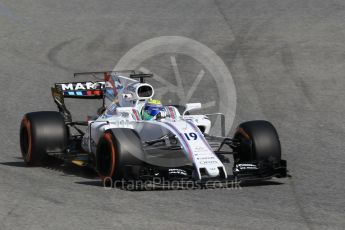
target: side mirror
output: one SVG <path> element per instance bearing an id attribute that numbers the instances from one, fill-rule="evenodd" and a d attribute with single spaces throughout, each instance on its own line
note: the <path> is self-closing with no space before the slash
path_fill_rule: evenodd
<path id="1" fill-rule="evenodd" d="M 184 116 L 186 112 L 194 110 L 201 109 L 201 103 L 187 103 L 186 106 L 186 108 L 182 115 L 183 116 Z"/>

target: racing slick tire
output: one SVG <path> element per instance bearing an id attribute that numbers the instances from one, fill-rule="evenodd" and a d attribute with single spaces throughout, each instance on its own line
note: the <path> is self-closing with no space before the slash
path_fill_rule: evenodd
<path id="1" fill-rule="evenodd" d="M 97 146 L 96 159 L 96 169 L 104 185 L 108 186 L 112 185 L 116 186 L 119 181 L 124 179 L 128 179 L 132 176 L 135 177 L 135 175 L 131 175 L 127 167 L 132 168 L 131 166 L 140 166 L 142 162 L 139 158 L 143 157 L 143 152 L 141 140 L 137 132 L 131 129 L 125 128 L 116 128 L 111 130 L 107 130 L 102 136 L 99 141 Z"/>
<path id="2" fill-rule="evenodd" d="M 33 112 L 25 114 L 21 122 L 20 131 L 20 143 L 21 151 L 24 161 L 29 165 L 36 165 L 34 166 L 42 165 L 47 156 L 47 153 L 52 152 L 63 152 L 66 150 L 68 139 L 68 132 L 67 127 L 65 124 L 63 116 L 59 112 L 53 111 L 42 111 L 38 112 Z"/>
<path id="3" fill-rule="evenodd" d="M 254 162 L 260 162 L 274 164 L 281 162 L 281 147 L 279 137 L 277 132 L 273 125 L 270 122 L 262 120 L 258 120 L 254 121 L 250 121 L 240 124 L 233 138 L 240 141 L 240 146 L 236 150 L 236 154 L 234 154 L 235 162 L 239 163 Z"/>

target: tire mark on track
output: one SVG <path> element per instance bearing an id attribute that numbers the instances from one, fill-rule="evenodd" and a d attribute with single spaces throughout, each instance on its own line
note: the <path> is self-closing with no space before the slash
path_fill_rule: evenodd
<path id="1" fill-rule="evenodd" d="M 302 77 L 301 75 L 300 77 L 296 70 L 296 66 L 294 60 L 293 54 L 290 47 L 286 43 L 284 46 L 280 48 L 281 58 L 282 63 L 285 68 L 286 73 L 290 76 L 297 88 L 301 88 L 302 96 L 307 99 L 307 100 L 312 107 L 313 103 L 313 97 L 311 92 L 307 84 Z"/>
<path id="2" fill-rule="evenodd" d="M 63 65 L 58 59 L 58 55 L 62 49 L 69 45 L 75 41 L 80 39 L 82 38 L 72 38 L 74 39 L 67 40 L 63 42 L 62 42 L 50 49 L 47 55 L 47 59 L 57 67 L 61 69 L 65 70 L 69 72 L 76 72 L 80 71 Z"/>

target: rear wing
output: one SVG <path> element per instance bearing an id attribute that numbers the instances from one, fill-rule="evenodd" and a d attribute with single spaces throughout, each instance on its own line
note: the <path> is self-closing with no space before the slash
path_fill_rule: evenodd
<path id="1" fill-rule="evenodd" d="M 61 92 L 62 96 L 66 98 L 75 98 L 96 99 L 100 99 L 103 97 L 103 93 L 105 86 L 105 81 L 87 81 L 83 82 L 79 82 L 59 83 L 55 83 L 55 88 L 56 90 Z"/>
<path id="2" fill-rule="evenodd" d="M 124 73 L 133 74 L 136 72 L 132 70 L 124 70 L 122 71 L 110 71 L 88 72 L 81 72 L 73 74 L 74 78 L 82 76 L 89 76 L 98 80 L 94 81 L 80 81 L 61 83 L 55 83 L 55 88 L 53 88 L 56 92 L 61 94 L 63 98 L 91 99 L 103 99 L 103 94 L 105 87 L 105 81 L 109 81 L 110 75 Z"/>
<path id="3" fill-rule="evenodd" d="M 118 71 L 108 71 L 92 72 L 88 72 L 74 73 L 74 78 L 81 76 L 89 76 L 94 78 L 98 80 L 92 81 L 80 81 L 61 83 L 55 83 L 51 89 L 53 98 L 58 107 L 60 112 L 64 114 L 66 121 L 71 121 L 71 115 L 66 107 L 64 102 L 64 98 L 89 99 L 103 99 L 103 109 L 104 107 L 105 99 L 104 95 L 107 87 L 115 87 L 108 84 L 111 76 L 119 75 L 134 79 L 138 79 L 143 83 L 145 78 L 154 76 L 151 74 L 146 74 L 138 71 L 132 70 L 122 70 Z"/>
<path id="4" fill-rule="evenodd" d="M 143 83 L 145 78 L 154 76 L 151 74 L 146 74 L 141 72 L 137 72 L 133 70 L 123 70 L 119 71 L 114 71 L 92 72 L 88 72 L 74 73 L 74 77 L 89 75 L 99 80 L 95 81 L 87 81 L 75 82 L 59 83 L 55 83 L 55 89 L 61 92 L 62 96 L 66 98 L 74 98 L 95 99 L 99 99 L 103 98 L 103 94 L 106 87 L 106 83 L 112 75 L 123 75 L 133 79 L 139 79 L 140 82 Z"/>

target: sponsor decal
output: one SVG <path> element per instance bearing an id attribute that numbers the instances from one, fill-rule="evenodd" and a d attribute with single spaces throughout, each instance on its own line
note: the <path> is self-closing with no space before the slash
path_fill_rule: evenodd
<path id="1" fill-rule="evenodd" d="M 64 91 L 63 94 L 65 96 L 101 96 L 102 94 L 102 90 L 88 90 L 86 91 Z"/>
<path id="2" fill-rule="evenodd" d="M 105 83 L 106 82 L 101 81 L 99 82 L 85 82 L 67 83 L 59 83 L 56 85 L 60 85 L 63 92 L 64 91 L 72 91 L 89 90 L 100 90 L 104 87 Z"/>
<path id="3" fill-rule="evenodd" d="M 103 89 L 105 84 L 106 83 L 101 81 L 99 82 L 82 82 L 62 83 L 56 83 L 56 87 L 58 87 L 62 90 L 63 94 L 63 96 L 78 96 L 101 96 L 103 93 Z"/>
<path id="4" fill-rule="evenodd" d="M 200 164 L 205 164 L 203 165 L 210 164 L 218 164 L 218 161 L 199 161 Z"/>
<path id="5" fill-rule="evenodd" d="M 235 171 L 248 170 L 257 170 L 260 169 L 256 166 L 258 165 L 251 164 L 237 164 L 235 168 Z"/>
<path id="6" fill-rule="evenodd" d="M 169 169 L 168 171 L 169 175 L 177 175 L 186 176 L 188 175 L 186 171 L 182 169 L 176 169 L 172 168 L 174 169 Z"/>
<path id="7" fill-rule="evenodd" d="M 216 159 L 212 156 L 205 156 L 203 157 L 198 157 L 195 159 L 200 160 L 207 160 Z"/>

